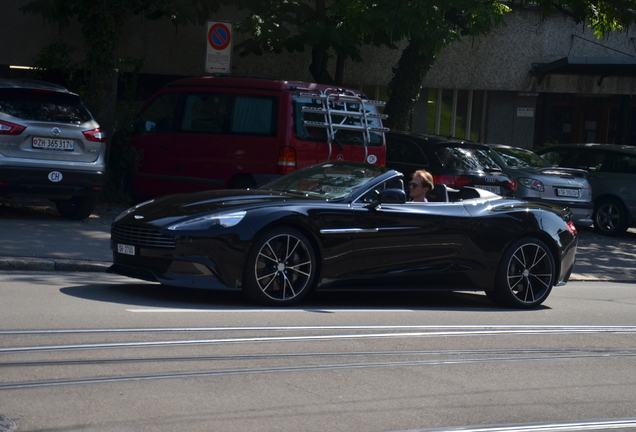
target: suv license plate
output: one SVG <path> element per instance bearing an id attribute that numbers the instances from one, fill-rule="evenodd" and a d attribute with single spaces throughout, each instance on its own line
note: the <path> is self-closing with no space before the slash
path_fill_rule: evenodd
<path id="1" fill-rule="evenodd" d="M 562 188 L 558 188 L 557 191 L 557 196 L 575 197 L 579 198 L 579 190 L 577 189 Z"/>
<path id="2" fill-rule="evenodd" d="M 498 186 L 478 185 L 477 185 L 474 187 L 480 188 L 493 193 L 496 194 L 500 194 L 501 192 L 501 188 Z"/>
<path id="3" fill-rule="evenodd" d="M 131 255 L 135 255 L 135 246 L 130 245 L 118 244 L 117 245 L 117 249 L 118 253 L 122 254 Z"/>
<path id="4" fill-rule="evenodd" d="M 74 141 L 70 140 L 57 139 L 51 138 L 33 137 L 32 144 L 34 148 L 52 150 L 59 150 L 72 151 L 74 148 Z"/>

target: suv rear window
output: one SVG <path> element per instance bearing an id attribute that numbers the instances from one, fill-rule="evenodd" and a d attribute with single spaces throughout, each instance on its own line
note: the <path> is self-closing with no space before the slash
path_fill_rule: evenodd
<path id="1" fill-rule="evenodd" d="M 445 168 L 452 172 L 472 172 L 501 171 L 501 167 L 497 163 L 490 155 L 487 149 L 458 146 L 443 146 L 435 148 L 435 151 L 440 161 Z"/>
<path id="2" fill-rule="evenodd" d="M 0 112 L 20 119 L 27 120 L 62 123 L 79 124 L 92 120 L 92 116 L 82 103 L 78 95 L 44 90 L 8 88 L 10 89 L 0 89 Z"/>

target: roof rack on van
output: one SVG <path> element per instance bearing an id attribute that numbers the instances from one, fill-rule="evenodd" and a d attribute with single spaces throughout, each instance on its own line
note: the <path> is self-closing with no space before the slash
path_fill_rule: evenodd
<path id="1" fill-rule="evenodd" d="M 365 162 L 368 155 L 367 147 L 370 141 L 370 132 L 388 132 L 390 128 L 375 126 L 369 123 L 368 119 L 385 119 L 389 117 L 384 114 L 367 112 L 366 106 L 385 106 L 385 101 L 369 100 L 351 90 L 332 88 L 324 90 L 299 88 L 301 96 L 307 96 L 321 101 L 322 107 L 302 107 L 301 112 L 324 114 L 324 121 L 313 121 L 305 120 L 304 125 L 310 127 L 326 128 L 329 147 L 329 154 L 327 160 L 329 162 L 332 151 L 332 146 L 338 130 L 361 131 L 363 136 L 363 144 L 365 148 Z M 335 103 L 344 103 L 344 109 L 333 109 Z M 346 104 L 357 104 L 358 110 L 352 110 Z M 358 120 L 352 124 L 346 120 L 352 116 Z M 342 121 L 335 121 L 333 116 L 343 116 Z"/>

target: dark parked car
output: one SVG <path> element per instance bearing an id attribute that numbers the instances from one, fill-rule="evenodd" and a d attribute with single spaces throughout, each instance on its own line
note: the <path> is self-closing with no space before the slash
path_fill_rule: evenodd
<path id="1" fill-rule="evenodd" d="M 62 216 L 71 219 L 83 219 L 89 216 L 97 203 L 98 195 L 102 192 L 105 179 L 105 164 L 106 142 L 105 134 L 77 95 L 58 85 L 38 81 L 0 79 L 0 196 L 8 198 L 19 197 L 30 197 L 47 198 L 53 201 Z"/>
<path id="2" fill-rule="evenodd" d="M 621 235 L 630 227 L 636 225 L 636 148 L 629 146 L 624 146 L 608 144 L 565 144 L 545 148 L 537 152 L 552 164 L 564 167 L 583 169 L 589 172 L 588 179 L 592 187 L 594 204 L 593 221 L 595 229 L 602 234 L 612 236 Z"/>
<path id="3" fill-rule="evenodd" d="M 493 156 L 511 178 L 516 179 L 517 187 L 515 197 L 526 200 L 547 202 L 569 207 L 573 213 L 573 219 L 576 225 L 588 227 L 592 225 L 592 215 L 594 207 L 592 200 L 592 189 L 587 179 L 588 171 L 571 168 L 555 167 L 531 150 L 504 145 L 494 144 L 486 144 L 492 152 Z"/>
<path id="4" fill-rule="evenodd" d="M 485 291 L 489 298 L 502 305 L 523 308 L 536 307 L 547 298 L 553 286 L 567 281 L 574 266 L 577 238 L 569 209 L 505 198 L 477 188 L 463 187 L 446 195 L 443 202 L 419 203 L 407 202 L 401 173 L 383 167 L 344 162 L 320 164 L 293 172 L 256 190 L 225 190 L 166 196 L 137 205 L 119 216 L 112 225 L 111 238 L 114 260 L 109 272 L 178 287 L 241 290 L 255 301 L 268 305 L 288 305 L 299 301 L 316 288 L 324 290 L 458 290 Z"/>
<path id="5" fill-rule="evenodd" d="M 387 145 L 387 159 L 386 166 L 402 172 L 408 177 L 417 170 L 424 169 L 432 174 L 436 184 L 444 184 L 453 188 L 459 188 L 463 186 L 474 186 L 507 197 L 514 197 L 517 186 L 515 181 L 507 175 L 491 155 L 488 148 L 481 144 L 435 135 L 420 134 L 401 132 L 389 132 L 385 134 Z"/>

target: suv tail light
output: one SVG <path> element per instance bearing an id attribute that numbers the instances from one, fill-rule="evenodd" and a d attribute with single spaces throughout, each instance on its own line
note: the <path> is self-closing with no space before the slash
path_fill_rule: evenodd
<path id="1" fill-rule="evenodd" d="M 287 174 L 295 170 L 297 166 L 296 159 L 296 153 L 294 149 L 290 147 L 280 147 L 278 160 L 276 172 L 278 174 Z"/>
<path id="2" fill-rule="evenodd" d="M 0 134 L 5 135 L 18 135 L 22 133 L 26 128 L 26 127 L 11 123 L 2 121 L 0 121 Z"/>
<path id="3" fill-rule="evenodd" d="M 518 185 L 515 179 L 509 179 L 507 183 L 510 189 L 514 191 L 515 191 L 518 189 Z"/>
<path id="4" fill-rule="evenodd" d="M 470 184 L 470 180 L 465 177 L 461 176 L 449 175 L 434 175 L 434 182 L 457 188 Z"/>
<path id="5" fill-rule="evenodd" d="M 88 141 L 99 142 L 106 142 L 106 136 L 105 131 L 101 130 L 100 128 L 88 131 L 84 131 L 83 133 L 85 137 Z"/>

